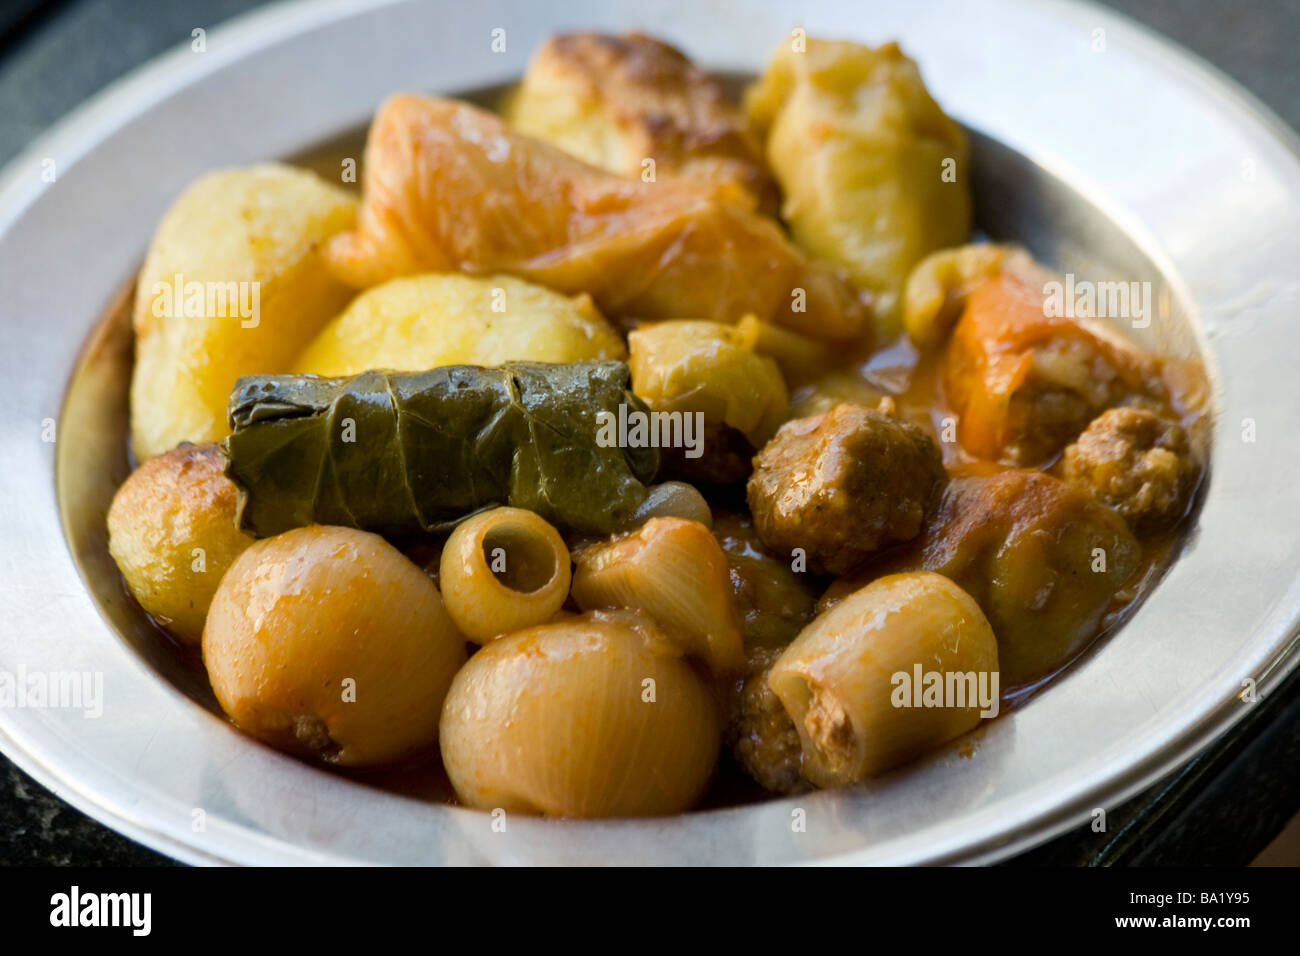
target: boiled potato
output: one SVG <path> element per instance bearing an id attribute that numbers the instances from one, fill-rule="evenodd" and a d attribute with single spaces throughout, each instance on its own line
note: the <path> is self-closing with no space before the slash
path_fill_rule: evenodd
<path id="1" fill-rule="evenodd" d="M 141 464 L 118 489 L 107 514 L 109 552 L 120 569 L 133 596 L 156 621 L 183 642 L 198 644 L 211 600 L 226 569 L 254 540 L 237 529 L 235 518 L 238 495 L 236 487 L 224 474 L 225 456 L 216 444 L 195 445 L 185 444 Z"/>
<path id="2" fill-rule="evenodd" d="M 647 617 L 627 612 L 591 612 L 505 635 L 478 651 L 457 675 L 445 700 L 439 740 L 447 773 L 462 803 L 474 808 L 567 817 L 618 817 L 666 814 L 688 809 L 705 791 L 717 759 L 721 731 L 719 715 L 710 687 Z"/>
<path id="3" fill-rule="evenodd" d="M 287 372 L 301 349 L 347 300 L 350 292 L 328 274 L 318 250 L 327 238 L 351 226 L 355 213 L 355 199 L 309 172 L 273 163 L 210 173 L 191 185 L 169 209 L 156 231 L 138 280 L 134 316 L 137 350 L 131 393 L 132 443 L 138 460 L 145 460 L 185 441 L 215 441 L 227 435 L 227 404 L 233 384 L 242 374 Z"/>
<path id="4" fill-rule="evenodd" d="M 465 647 L 430 577 L 380 536 L 355 529 L 312 525 L 256 542 L 233 563 L 214 596 L 203 636 L 203 658 L 213 690 L 224 711 L 242 730 L 276 747 L 331 764 L 355 766 L 393 763 L 435 743 L 442 701 L 455 673 L 465 660 Z"/>
<path id="5" fill-rule="evenodd" d="M 900 765 L 976 727 L 983 713 L 992 717 L 997 711 L 1000 688 L 998 645 L 991 627 L 973 598 L 946 577 L 925 571 L 882 577 L 844 599 L 802 631 L 771 668 L 766 679 L 797 727 L 802 745 L 802 775 L 820 787 L 844 786 Z"/>
<path id="6" fill-rule="evenodd" d="M 767 158 L 785 194 L 783 214 L 797 243 L 812 255 L 843 265 L 860 286 L 872 290 L 880 340 L 886 340 L 898 332 L 899 295 L 910 268 L 929 252 L 966 241 L 971 227 L 970 176 L 966 135 L 939 107 L 923 85 L 917 66 L 893 42 L 874 49 L 859 44 L 807 38 L 805 52 L 782 46 L 759 82 L 747 92 L 746 107 L 755 126 L 766 134 Z"/>
<path id="7" fill-rule="evenodd" d="M 391 280 L 362 294 L 325 328 L 297 360 L 296 371 L 341 377 L 376 368 L 413 372 L 453 364 L 495 366 L 510 361 L 570 362 L 591 359 L 619 359 L 626 353 L 621 340 L 585 295 L 570 297 L 510 276 L 473 277 L 453 273 L 421 275 Z"/>

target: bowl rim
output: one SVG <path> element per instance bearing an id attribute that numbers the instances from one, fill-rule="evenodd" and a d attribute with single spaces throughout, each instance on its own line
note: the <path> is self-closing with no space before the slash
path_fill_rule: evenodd
<path id="1" fill-rule="evenodd" d="M 1181 723 L 1147 735 L 1137 760 L 1121 746 L 1093 748 L 1093 764 L 1111 762 L 1111 771 L 1092 769 L 1084 782 L 1062 788 L 1058 776 L 1020 789 L 1021 810 L 1010 816 L 999 802 L 959 812 L 959 817 L 931 823 L 899 839 L 841 851 L 831 841 L 801 851 L 775 844 L 754 854 L 764 862 L 813 859 L 823 862 L 984 862 L 1003 857 L 1049 838 L 1087 818 L 1091 807 L 1115 803 L 1139 791 L 1240 720 L 1246 713 L 1231 690 L 1239 674 L 1256 675 L 1259 696 L 1266 696 L 1300 661 L 1300 599 L 1295 586 L 1296 550 L 1263 525 L 1257 535 L 1279 551 L 1271 578 L 1262 576 L 1269 566 L 1255 554 L 1247 567 L 1268 581 L 1272 599 L 1250 605 L 1261 644 L 1242 646 L 1216 681 L 1202 686 L 1192 715 L 1183 700 Z M 48 193 L 33 173 L 44 157 L 55 157 L 72 172 L 88 154 L 180 93 L 260 53 L 294 42 L 310 44 L 310 35 L 339 29 L 352 19 L 378 26 L 411 14 L 410 0 L 386 0 L 378 5 L 357 0 L 295 1 L 253 11 L 209 31 L 208 52 L 198 59 L 184 46 L 141 66 L 82 105 L 15 157 L 0 175 L 0 250 Z M 74 806 L 144 844 L 188 862 L 357 862 L 375 858 L 353 846 L 335 853 L 326 838 L 311 845 L 287 843 L 281 834 L 294 830 L 285 820 L 261 821 L 236 796 L 203 832 L 190 831 L 185 821 L 159 813 L 159 796 L 150 779 L 122 779 L 115 773 L 88 773 L 88 753 L 71 743 L 60 713 L 0 709 L 0 745 L 15 763 Z M 1254 150 L 1255 172 L 1272 190 L 1273 228 L 1300 221 L 1300 138 L 1234 82 L 1164 39 L 1110 11 L 1063 0 L 1040 0 L 1018 5 L 999 0 L 990 10 L 999 17 L 1021 12 L 1034 28 L 1057 37 L 1072 29 L 1103 29 L 1123 68 L 1151 80 L 1172 108 L 1186 110 L 1189 101 Z M 1166 275 L 1186 280 L 1182 294 L 1195 306 L 1197 327 L 1205 339 L 1206 354 L 1223 373 L 1257 366 L 1264 358 L 1242 347 L 1233 322 L 1242 309 L 1255 312 L 1254 328 L 1273 357 L 1300 343 L 1300 334 L 1281 329 L 1286 303 L 1284 295 L 1232 309 L 1233 300 L 1282 274 L 1274 263 L 1300 252 L 1300 239 L 1292 229 L 1289 241 L 1269 235 L 1267 267 L 1243 262 L 1228 289 L 1219 291 L 1188 279 L 1196 261 L 1222 253 L 1220 242 L 1170 251 L 1175 228 L 1184 224 L 1172 211 L 1139 202 L 1141 182 L 1123 178 L 1120 186 L 1103 180 L 1088 163 L 1064 161 L 1065 153 L 1025 139 L 1015 117 L 1007 122 L 971 123 L 1018 148 L 1047 169 L 1083 187 L 1158 261 Z M 680 846 L 684 838 L 703 846 L 697 860 L 722 859 L 717 847 L 790 814 L 791 808 L 804 803 L 830 821 L 854 820 L 868 795 L 879 801 L 895 775 L 850 797 L 833 794 L 686 815 L 692 823 L 676 827 L 661 820 L 600 823 L 545 822 L 541 826 L 573 836 L 579 826 L 589 835 L 572 841 L 580 853 L 594 841 L 619 841 L 635 826 L 641 848 L 668 839 Z M 41 555 L 40 571 L 50 574 L 47 595 L 25 595 L 17 541 L 29 545 L 31 527 L 13 503 L 0 512 L 0 526 L 6 533 L 0 552 L 9 569 L 0 593 L 7 619 L 0 630 L 0 669 L 41 660 L 20 644 L 26 626 L 45 636 L 57 635 L 60 622 L 35 605 L 36 596 L 62 596 L 61 608 L 80 624 L 97 623 L 96 637 L 112 632 L 86 594 L 59 594 L 64 587 L 86 590 L 59 534 L 60 555 Z M 173 758 L 185 755 L 190 736 L 204 719 L 216 725 L 197 732 L 218 740 L 210 746 L 258 774 L 288 773 L 295 777 L 290 790 L 338 779 L 301 765 L 294 770 L 203 711 L 169 685 L 156 690 L 183 741 L 165 744 Z M 1265 504 L 1273 501 L 1278 489 L 1250 484 L 1250 466 L 1217 449 L 1229 450 L 1222 421 L 1216 427 L 1215 473 L 1206 507 L 1195 531 L 1198 552 L 1220 512 L 1241 515 L 1240 501 L 1223 496 L 1260 494 Z M 12 452 L 20 437 L 12 415 L 4 427 L 7 460 L 19 467 L 19 499 L 31 505 L 33 475 L 52 487 L 48 450 Z M 444 842 L 475 825 L 461 808 L 441 807 L 431 811 L 452 818 L 434 842 L 451 859 L 510 859 L 471 834 L 464 850 Z M 942 3 L 910 15 L 902 2 L 885 4 L 884 21 L 935 27 L 937 9 L 959 24 L 963 17 L 955 3 Z M 554 843 L 525 821 L 517 825 L 525 833 L 523 859 L 556 859 Z M 124 685 L 161 681 L 138 660 L 118 660 Z M 1098 688 L 1108 680 L 1099 654 L 1069 678 Z M 80 356 L 83 340 L 59 351 L 58 407 L 47 411 L 57 419 L 72 354 Z M 1300 463 L 1300 445 L 1284 439 L 1272 447 L 1272 462 L 1283 467 Z M 1230 415 L 1238 381 L 1216 376 L 1220 412 Z M 645 4 L 668 20 L 683 13 L 684 5 L 673 0 Z M 1183 627 L 1204 620 L 1223 628 L 1205 607 L 1177 619 Z M 1167 579 L 1137 615 L 1149 622 L 1156 597 L 1171 584 Z M 1202 161 L 1220 158 L 1224 150 L 1197 143 Z M 992 764 L 1008 757 L 999 744 L 985 743 Z M 333 128 L 345 128 L 361 118 L 343 109 Z M 12 410 L 28 411 L 33 407 L 1 392 Z M 951 755 L 933 760 L 935 784 Z M 389 794 L 395 806 L 405 802 L 430 812 L 426 804 Z M 1250 395 L 1256 402 L 1284 394 L 1266 389 Z M 1186 583 L 1204 586 L 1215 579 L 1202 573 Z M 1259 244 L 1263 226 L 1257 218 L 1250 237 Z M 954 830 L 958 823 L 979 833 L 972 839 Z M 86 291 L 89 300 L 108 298 L 108 290 Z M 144 735 L 127 720 L 122 734 Z M 119 640 L 113 643 L 118 658 L 129 652 Z M 923 784 L 914 795 L 919 799 L 934 792 Z M 5 306 L 0 315 L 12 319 L 17 307 Z M 970 782 L 990 787 L 990 780 L 978 775 Z M 702 58 L 706 66 L 724 68 L 727 64 Z M 362 97 L 352 97 L 349 107 L 355 114 Z M 509 4 L 486 5 L 490 15 Z M 829 4 L 842 16 L 845 3 Z M 139 746 L 134 736 L 125 753 Z M 1165 687 L 1146 687 L 1154 696 Z M 52 275 L 48 263 L 38 275 Z M 274 784 L 255 793 L 275 792 Z"/>

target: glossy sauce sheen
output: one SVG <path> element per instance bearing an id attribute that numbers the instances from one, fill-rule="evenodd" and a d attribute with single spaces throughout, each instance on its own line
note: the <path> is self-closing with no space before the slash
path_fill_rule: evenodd
<path id="1" fill-rule="evenodd" d="M 950 476 L 996 472 L 1004 466 L 974 458 L 957 442 L 940 440 L 947 420 L 955 418 L 943 390 L 943 350 L 922 355 L 903 337 L 877 350 L 851 354 L 818 376 L 838 375 L 841 388 L 834 390 L 840 399 L 874 406 L 882 399 L 892 400 L 896 414 L 926 431 L 937 443 Z M 1025 687 L 1003 690 L 1003 711 L 1016 708 L 1052 681 L 1102 637 L 1118 628 L 1157 583 L 1175 556 L 1189 522 L 1187 517 L 1165 533 L 1143 539 L 1139 567 L 1108 607 L 1091 643 L 1057 671 Z M 437 803 L 457 803 L 436 749 L 398 766 L 370 769 L 333 770 L 359 783 Z M 1169 388 L 1174 409 L 1193 440 L 1204 466 L 1208 462 L 1209 389 L 1203 366 L 1198 361 L 1162 361 L 1162 377 Z M 712 786 L 699 803 L 700 810 L 757 802 L 770 796 L 745 774 L 725 752 Z M 161 638 L 197 681 L 207 682 L 202 660 L 196 650 L 179 645 L 159 624 L 149 619 Z M 105 313 L 100 326 L 123 325 L 129 336 L 133 279 Z M 792 413 L 808 414 L 800 405 L 816 388 L 814 381 L 788 376 Z M 407 552 L 436 579 L 438 549 L 431 543 L 416 543 Z M 126 420 L 122 421 L 123 475 L 134 467 Z M 730 509 L 739 504 L 736 494 L 724 493 L 710 500 L 715 509 Z M 967 737 L 960 754 L 970 757 L 977 748 L 982 728 Z M 890 552 L 887 559 L 898 559 L 910 546 L 905 545 Z M 1059 456 L 1045 471 L 1059 473 Z M 1199 497 L 1199 487 L 1188 510 L 1194 513 Z M 431 552 L 432 560 L 420 561 L 421 549 Z M 136 603 L 122 583 L 127 601 Z"/>
<path id="2" fill-rule="evenodd" d="M 1159 581 L 1178 551 L 1207 479 L 1210 389 L 1202 362 L 1160 358 L 1159 373 L 1169 393 L 1171 409 L 1189 435 L 1202 468 L 1199 482 L 1180 521 L 1167 530 L 1138 539 L 1142 550 L 1137 568 L 1105 609 L 1095 634 L 1082 649 L 1055 671 L 1027 685 L 1002 689 L 1007 709 L 1018 706 L 1065 671 L 1104 636 L 1116 630 Z M 862 388 L 860 403 L 892 402 L 894 413 L 927 432 L 937 442 L 950 478 L 994 474 L 1009 467 L 972 456 L 956 440 L 942 441 L 944 430 L 953 433 L 957 416 L 948 403 L 943 386 L 945 349 L 922 354 L 903 336 L 884 347 L 846 359 L 842 371 Z M 890 564 L 905 563 L 920 550 L 913 544 L 904 544 L 887 552 L 880 561 L 853 578 L 856 585 L 888 571 Z M 810 382 L 790 382 L 793 406 L 817 387 Z M 1058 454 L 1039 470 L 1061 478 L 1062 455 Z M 840 596 L 835 587 L 818 605 L 819 614 Z"/>

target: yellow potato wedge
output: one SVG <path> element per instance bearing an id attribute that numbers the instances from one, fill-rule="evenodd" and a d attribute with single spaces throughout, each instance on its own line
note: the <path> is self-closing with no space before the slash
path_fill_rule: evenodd
<path id="1" fill-rule="evenodd" d="M 347 300 L 351 292 L 327 272 L 319 251 L 325 240 L 354 224 L 356 200 L 310 172 L 274 163 L 209 173 L 190 186 L 172 205 L 158 227 L 138 279 L 134 316 L 136 360 L 131 390 L 132 443 L 141 462 L 185 442 L 218 441 L 228 433 L 227 406 L 230 391 L 240 375 L 288 371 L 300 351 Z"/>
<path id="2" fill-rule="evenodd" d="M 419 275 L 391 280 L 362 294 L 326 327 L 297 360 L 295 371 L 341 377 L 379 368 L 400 371 L 418 371 L 454 364 L 493 366 L 510 361 L 570 362 L 591 359 L 620 359 L 626 354 L 622 341 L 585 295 L 569 297 L 519 279 L 502 275 L 481 277 L 451 273 Z"/>

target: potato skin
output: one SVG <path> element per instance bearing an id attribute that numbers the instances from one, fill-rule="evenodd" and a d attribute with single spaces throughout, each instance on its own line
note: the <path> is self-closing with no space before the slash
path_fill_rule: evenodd
<path id="1" fill-rule="evenodd" d="M 231 566 L 214 597 L 203 637 L 203 659 L 214 691 L 223 709 L 242 730 L 274 746 L 335 765 L 356 766 L 393 763 L 435 743 L 442 701 L 454 675 L 465 659 L 464 639 L 455 628 L 431 579 L 380 536 L 348 528 L 313 525 L 256 542 Z"/>
<path id="2" fill-rule="evenodd" d="M 227 405 L 232 386 L 242 374 L 287 372 L 298 353 L 325 322 L 342 307 L 351 293 L 325 269 L 319 249 L 327 238 L 353 224 L 356 202 L 349 194 L 306 171 L 275 163 L 211 172 L 193 183 L 173 204 L 159 224 L 138 279 L 134 313 L 137 352 L 131 390 L 132 442 L 137 459 L 144 460 L 185 441 L 216 441 L 228 434 Z M 200 291 L 232 283 L 256 283 L 259 314 L 245 319 L 234 302 L 208 315 L 206 297 L 197 315 L 188 314 L 165 290 L 174 289 L 179 275 L 183 289 L 196 282 Z M 250 300 L 253 285 L 243 287 Z"/>
<path id="3" fill-rule="evenodd" d="M 505 118 L 521 132 L 548 141 L 582 160 L 621 175 L 641 178 L 647 158 L 655 161 L 655 175 L 688 175 L 716 182 L 735 182 L 755 197 L 764 212 L 776 214 L 780 194 L 763 157 L 762 148 L 739 107 L 731 102 L 721 84 L 670 45 L 640 33 L 611 36 L 591 32 L 554 36 L 537 50 L 519 87 L 506 106 Z"/>
<path id="4" fill-rule="evenodd" d="M 501 275 L 474 277 L 451 273 L 431 273 L 389 281 L 360 295 L 319 333 L 296 362 L 295 371 L 331 376 L 347 376 L 371 369 L 414 371 L 455 364 L 495 366 L 511 361 L 569 362 L 593 359 L 622 359 L 627 352 L 621 340 L 585 295 L 569 297 L 513 277 Z"/>
<path id="5" fill-rule="evenodd" d="M 255 540 L 238 529 L 235 522 L 238 491 L 224 473 L 225 456 L 216 444 L 185 444 L 148 460 L 132 473 L 114 495 L 107 517 L 109 551 L 122 573 L 131 592 L 144 609 L 181 642 L 198 644 L 211 600 L 227 567 Z"/>

